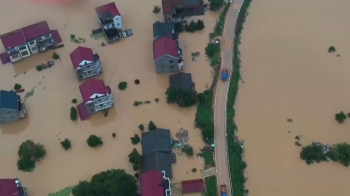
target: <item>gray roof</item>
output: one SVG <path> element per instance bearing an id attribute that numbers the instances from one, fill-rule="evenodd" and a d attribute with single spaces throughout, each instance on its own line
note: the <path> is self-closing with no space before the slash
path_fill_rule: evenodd
<path id="1" fill-rule="evenodd" d="M 158 129 L 151 131 L 142 134 L 142 138 L 141 142 L 142 146 L 142 154 L 145 155 L 155 152 L 162 152 L 166 153 L 171 152 L 172 146 L 172 141 L 169 130 L 161 129 Z"/>
<path id="2" fill-rule="evenodd" d="M 0 93 L 0 110 L 5 108 L 8 109 L 18 110 L 18 102 L 17 93 L 12 91 L 7 91 L 1 90 Z"/>
<path id="3" fill-rule="evenodd" d="M 143 156 L 142 156 L 140 172 L 142 174 L 150 170 L 154 170 L 162 172 L 163 171 L 165 171 L 166 177 L 172 178 L 172 157 L 170 153 L 167 153 L 156 152 Z"/>
<path id="4" fill-rule="evenodd" d="M 192 79 L 191 74 L 187 73 L 179 72 L 181 73 L 178 73 L 171 75 L 169 81 L 170 79 L 170 87 L 178 88 L 182 88 L 184 90 L 192 90 L 195 86 L 195 85 L 192 81 Z"/>
<path id="5" fill-rule="evenodd" d="M 154 39 L 156 39 L 160 38 L 164 36 L 171 38 L 175 38 L 176 39 L 175 35 L 173 34 L 173 30 L 175 33 L 175 24 L 173 23 L 163 23 L 158 21 L 153 24 L 153 33 Z"/>
<path id="6" fill-rule="evenodd" d="M 191 5 L 199 5 L 203 4 L 203 1 L 199 0 L 183 0 L 183 4 L 184 6 Z"/>

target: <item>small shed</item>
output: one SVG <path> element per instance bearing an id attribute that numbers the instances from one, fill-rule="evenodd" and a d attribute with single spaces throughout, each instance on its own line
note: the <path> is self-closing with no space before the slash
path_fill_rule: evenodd
<path id="1" fill-rule="evenodd" d="M 194 180 L 182 181 L 182 192 L 183 194 L 190 193 L 203 192 L 205 190 L 204 183 L 203 179 L 198 179 Z"/>

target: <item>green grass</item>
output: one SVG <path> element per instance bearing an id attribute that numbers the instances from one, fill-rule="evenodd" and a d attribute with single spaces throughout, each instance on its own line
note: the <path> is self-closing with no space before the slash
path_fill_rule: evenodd
<path id="1" fill-rule="evenodd" d="M 72 191 L 74 187 L 75 186 L 70 186 L 72 187 L 69 187 L 54 193 L 49 193 L 48 196 L 70 196 L 70 194 Z"/>
<path id="2" fill-rule="evenodd" d="M 233 196 L 244 196 L 247 194 L 248 190 L 245 189 L 245 183 L 246 179 L 244 175 L 244 171 L 247 166 L 247 164 L 243 161 L 242 156 L 243 150 L 239 143 L 234 140 L 235 132 L 237 131 L 237 127 L 234 120 L 235 115 L 235 111 L 234 106 L 236 99 L 239 87 L 239 82 L 241 78 L 240 71 L 241 62 L 239 49 L 240 39 L 241 33 L 243 29 L 243 25 L 245 21 L 247 14 L 248 7 L 249 7 L 252 0 L 245 0 L 242 5 L 237 19 L 235 32 L 234 43 L 233 66 L 234 64 L 232 76 L 230 83 L 227 106 L 227 135 L 228 151 L 230 168 Z"/>

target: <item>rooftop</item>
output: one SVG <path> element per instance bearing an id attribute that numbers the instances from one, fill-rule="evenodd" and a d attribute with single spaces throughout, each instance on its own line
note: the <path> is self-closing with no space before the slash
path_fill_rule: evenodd
<path id="1" fill-rule="evenodd" d="M 182 72 L 174 74 L 169 77 L 170 83 L 170 87 L 179 88 L 183 89 L 184 90 L 194 90 L 192 89 L 196 86 L 195 85 L 192 81 L 192 78 L 190 73 L 185 73 Z"/>
<path id="2" fill-rule="evenodd" d="M 79 86 L 80 91 L 82 95 L 84 102 L 85 103 L 93 99 L 89 98 L 93 95 L 96 94 L 111 94 L 111 89 L 109 86 L 105 86 L 104 81 L 99 79 L 89 79 Z"/>
<path id="3" fill-rule="evenodd" d="M 164 196 L 163 179 L 162 173 L 160 171 L 150 170 L 142 174 L 141 175 L 141 195 L 144 196 Z"/>
<path id="4" fill-rule="evenodd" d="M 102 15 L 100 16 L 104 18 L 108 18 L 112 17 L 113 18 L 118 15 L 120 16 L 120 13 L 117 8 L 115 3 L 113 2 L 97 7 L 96 9 L 95 7 L 96 13 Z"/>
<path id="5" fill-rule="evenodd" d="M 85 61 L 95 61 L 95 59 L 91 48 L 81 47 L 83 46 L 78 46 L 70 55 L 73 65 L 73 66 L 75 69 L 79 67 L 81 62 L 82 63 L 85 59 Z"/>
<path id="6" fill-rule="evenodd" d="M 170 134 L 170 130 L 161 129 L 158 129 L 144 133 L 142 133 L 142 138 L 141 142 L 142 146 L 142 154 L 145 155 L 155 152 L 162 152 L 166 153 L 171 152 L 172 148 L 172 140 Z"/>
<path id="7" fill-rule="evenodd" d="M 201 192 L 205 190 L 203 179 L 198 179 L 194 180 L 182 181 L 182 192 L 183 194 L 188 193 L 192 193 Z"/>
<path id="8" fill-rule="evenodd" d="M 48 25 L 47 21 L 43 21 L 36 23 L 29 26 L 25 27 L 21 29 L 26 40 L 27 41 L 29 41 L 37 38 L 44 35 L 51 33 L 51 31 Z"/>
<path id="9" fill-rule="evenodd" d="M 0 93 L 0 110 L 5 108 L 8 109 L 18 110 L 18 96 L 16 92 L 12 91 L 7 91 L 1 90 Z"/>
<path id="10" fill-rule="evenodd" d="M 178 53 L 179 49 L 177 41 L 171 38 L 167 37 L 162 37 L 162 38 L 155 40 L 153 44 L 154 60 L 155 60 L 165 55 L 167 55 L 171 56 L 175 58 L 179 58 L 179 54 Z"/>
<path id="11" fill-rule="evenodd" d="M 0 179 L 0 196 L 25 196 L 25 189 L 24 191 L 23 187 L 17 187 L 16 183 L 16 179 Z"/>
<path id="12" fill-rule="evenodd" d="M 164 36 L 171 38 L 176 38 L 175 34 L 177 34 L 173 31 L 175 31 L 175 24 L 173 23 L 163 23 L 158 21 L 153 24 L 153 33 L 154 39 L 160 38 Z"/>
<path id="13" fill-rule="evenodd" d="M 17 30 L 0 36 L 1 38 L 1 40 L 6 50 L 10 48 L 12 48 L 26 44 L 26 41 L 24 36 L 21 30 L 19 29 Z"/>
<path id="14" fill-rule="evenodd" d="M 169 153 L 156 152 L 145 155 L 143 155 L 141 161 L 141 166 L 140 171 L 141 175 L 151 170 L 155 170 L 161 172 L 161 171 L 165 171 L 165 173 L 166 177 L 171 178 L 172 178 L 172 158 L 173 158 L 170 153 Z"/>
<path id="15" fill-rule="evenodd" d="M 182 5 L 185 8 L 191 9 L 192 8 L 197 8 L 199 7 L 204 3 L 200 0 L 162 0 L 163 15 L 172 15 L 173 13 L 173 7 Z"/>

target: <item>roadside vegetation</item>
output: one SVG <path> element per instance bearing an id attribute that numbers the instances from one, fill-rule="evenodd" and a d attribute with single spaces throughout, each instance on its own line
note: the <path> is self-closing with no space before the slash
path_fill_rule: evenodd
<path id="1" fill-rule="evenodd" d="M 216 176 L 212 176 L 205 178 L 206 191 L 205 194 L 207 196 L 215 196 L 219 195 L 216 193 L 218 193 L 217 188 L 217 181 Z"/>
<path id="2" fill-rule="evenodd" d="M 226 4 L 224 0 L 209 0 L 210 4 L 209 3 L 210 7 L 210 10 L 213 11 L 217 11 L 221 9 Z"/>
<path id="3" fill-rule="evenodd" d="M 227 11 L 229 10 L 230 4 L 226 4 L 221 14 L 220 13 L 220 17 L 219 20 L 214 29 L 214 32 L 209 35 L 210 38 L 215 38 L 213 37 L 221 36 L 223 32 L 223 29 L 225 22 Z"/>
<path id="4" fill-rule="evenodd" d="M 31 140 L 26 140 L 28 141 L 23 142 L 19 147 L 18 153 L 19 159 L 17 163 L 18 169 L 22 171 L 30 172 L 34 171 L 36 162 L 40 161 L 41 159 L 45 157 L 47 153 L 45 148 L 42 144 L 38 143 L 35 143 L 35 142 Z"/>

